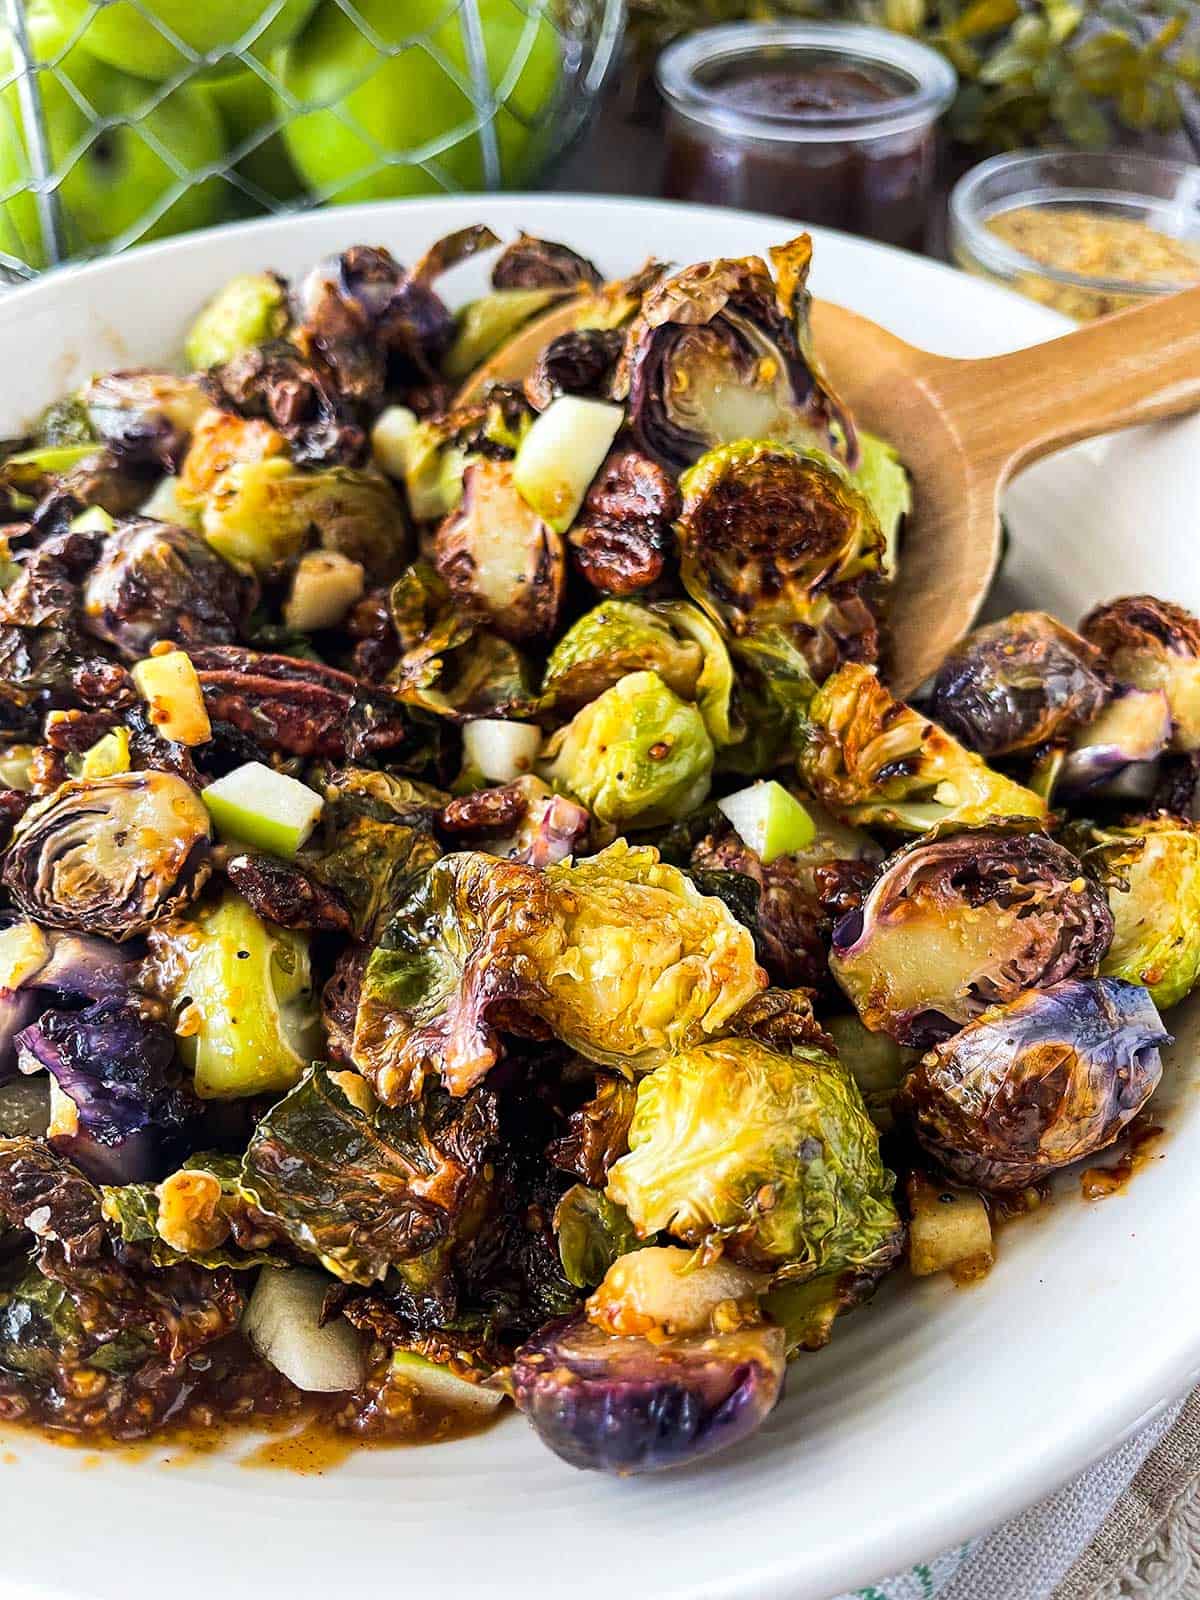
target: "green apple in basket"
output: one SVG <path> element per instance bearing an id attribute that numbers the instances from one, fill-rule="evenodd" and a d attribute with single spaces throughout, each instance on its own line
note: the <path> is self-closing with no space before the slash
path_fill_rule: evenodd
<path id="1" fill-rule="evenodd" d="M 254 70 L 246 68 L 231 75 L 200 79 L 195 86 L 210 97 L 222 120 L 230 153 L 245 149 L 246 153 L 236 161 L 236 171 L 258 189 L 278 201 L 292 200 L 301 193 L 302 185 L 280 132 L 273 132 L 263 138 L 260 131 L 278 122 L 280 112 L 270 88 Z M 252 197 L 243 195 L 232 200 L 240 210 L 255 210 Z"/>
<path id="2" fill-rule="evenodd" d="M 273 62 L 285 89 L 296 101 L 319 108 L 290 120 L 284 135 L 297 170 L 317 196 L 344 202 L 379 199 L 453 188 L 484 188 L 487 171 L 479 118 L 465 85 L 471 83 L 468 12 L 476 18 L 490 89 L 500 103 L 492 122 L 502 180 L 510 186 L 528 177 L 540 151 L 531 127 L 553 102 L 561 71 L 561 41 L 547 14 L 528 0 L 475 0 L 452 6 L 441 0 L 355 0 L 364 22 L 394 53 L 383 52 L 333 0 L 323 0 L 303 31 Z"/>
<path id="3" fill-rule="evenodd" d="M 221 162 L 226 138 L 215 108 L 199 90 L 183 85 L 154 105 L 158 90 L 100 63 L 76 45 L 56 14 L 36 3 L 28 7 L 26 27 L 34 60 L 55 69 L 36 73 L 52 168 L 62 175 L 58 190 L 64 253 L 78 254 L 129 234 L 145 240 L 219 221 L 225 207 L 225 184 L 218 178 L 187 186 L 172 200 L 179 181 L 171 162 L 187 173 Z M 0 206 L 0 250 L 36 267 L 48 264 L 36 199 L 22 187 L 31 181 L 31 136 L 17 80 L 0 92 L 0 192 L 9 197 Z M 11 34 L 0 32 L 0 80 L 14 72 L 16 58 Z M 64 83 L 65 78 L 102 121 L 99 128 Z M 105 128 L 102 118 L 118 119 Z M 166 161 L 156 145 L 170 154 Z"/>
<path id="4" fill-rule="evenodd" d="M 312 9 L 314 0 L 102 0 L 98 10 L 94 0 L 47 0 L 55 15 L 74 32 L 78 30 L 89 53 L 111 66 L 143 78 L 161 81 L 186 67 L 193 56 L 182 53 L 170 36 L 174 35 L 189 51 L 202 55 L 231 50 L 245 40 L 254 55 L 265 61 L 270 53 L 286 43 L 303 24 Z M 398 11 L 405 10 L 405 0 L 395 0 Z"/>

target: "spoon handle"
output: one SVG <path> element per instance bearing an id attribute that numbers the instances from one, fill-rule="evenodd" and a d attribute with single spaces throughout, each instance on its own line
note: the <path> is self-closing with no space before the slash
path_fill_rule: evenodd
<path id="1" fill-rule="evenodd" d="M 1101 433 L 1178 416 L 1200 408 L 1200 290 L 1199 286 L 1111 316 L 1043 344 L 1001 356 L 974 360 L 936 360 L 922 376 L 927 389 L 954 423 L 973 459 L 1000 482 L 1047 453 Z"/>

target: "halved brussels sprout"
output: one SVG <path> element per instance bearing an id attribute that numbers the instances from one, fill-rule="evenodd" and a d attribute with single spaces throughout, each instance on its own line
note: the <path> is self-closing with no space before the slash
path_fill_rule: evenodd
<path id="1" fill-rule="evenodd" d="M 145 656 L 156 640 L 173 640 L 180 643 L 233 643 L 252 600 L 253 586 L 200 537 L 184 528 L 139 517 L 121 525 L 104 540 L 99 558 L 83 585 L 82 626 L 93 636 L 112 644 L 128 661 Z"/>
<path id="2" fill-rule="evenodd" d="M 581 1317 L 548 1324 L 518 1351 L 509 1377 L 514 1398 L 545 1444 L 572 1466 L 624 1474 L 658 1470 L 695 1461 L 749 1437 L 773 1409 L 782 1392 L 785 1362 L 783 1330 L 764 1324 L 730 1333 L 664 1340 L 608 1335 Z"/>
<path id="3" fill-rule="evenodd" d="M 714 746 L 718 751 L 745 739 L 746 729 L 734 707 L 735 682 L 732 661 L 720 629 L 696 606 L 686 601 L 661 601 L 650 606 L 653 614 L 666 619 L 676 632 L 700 646 L 703 664 L 693 694 Z"/>
<path id="4" fill-rule="evenodd" d="M 386 1104 L 410 1097 L 425 1074 L 440 1073 L 453 1094 L 464 1094 L 490 1070 L 502 1051 L 498 1030 L 541 1037 L 547 1028 L 586 1058 L 628 1073 L 648 1070 L 670 1054 L 722 1031 L 765 982 L 755 960 L 752 938 L 719 900 L 703 895 L 685 874 L 659 860 L 657 851 L 618 841 L 596 856 L 539 870 L 475 853 L 450 854 L 434 864 L 408 903 L 400 908 L 367 967 L 354 1033 L 353 1058 Z"/>
<path id="5" fill-rule="evenodd" d="M 1113 920 L 1102 893 L 1070 852 L 1041 833 L 981 828 L 912 843 L 888 860 L 861 907 L 845 916 L 834 930 L 829 967 L 869 1028 L 888 1032 L 901 1044 L 924 1047 L 946 1036 L 991 1005 L 1007 1003 L 1023 991 L 1096 972 L 1112 938 Z"/>
<path id="6" fill-rule="evenodd" d="M 1087 860 L 1099 864 L 1116 928 L 1101 972 L 1146 986 L 1160 1010 L 1177 1004 L 1194 988 L 1200 975 L 1200 824 L 1162 815 L 1138 820 L 1121 827 L 1091 830 Z"/>
<path id="7" fill-rule="evenodd" d="M 1172 749 L 1185 752 L 1200 749 L 1200 621 L 1181 606 L 1144 595 L 1119 599 L 1093 610 L 1084 620 L 1079 631 L 1103 654 L 1106 665 L 1119 682 L 1144 690 L 1162 689 L 1167 693 L 1173 724 Z"/>
<path id="8" fill-rule="evenodd" d="M 699 263 L 664 279 L 646 293 L 639 314 L 629 331 L 623 368 L 614 387 L 629 397 L 629 419 L 640 444 L 660 462 L 678 471 L 715 445 L 752 438 L 854 451 L 854 423 L 828 387 L 807 350 L 807 295 L 804 287 L 811 255 L 811 239 L 803 235 L 773 254 L 781 278 L 778 289 L 759 256 Z"/>
<path id="9" fill-rule="evenodd" d="M 1051 792 L 1061 789 L 1070 795 L 1101 795 L 1117 799 L 1146 799 L 1153 792 L 1158 778 L 1158 759 L 1171 739 L 1172 721 L 1167 695 L 1163 690 L 1124 689 L 1118 691 L 1090 722 L 1076 732 L 1072 745 L 1048 773 L 1047 786 Z"/>
<path id="10" fill-rule="evenodd" d="M 554 635 L 565 587 L 565 546 L 562 539 L 528 504 L 514 485 L 512 462 L 484 459 L 473 462 L 464 472 L 462 504 L 438 528 L 435 548 L 438 571 L 463 609 L 482 615 L 502 637 L 517 641 Z"/>
<path id="11" fill-rule="evenodd" d="M 815 680 L 823 680 L 842 659 L 874 660 L 879 648 L 871 585 L 881 569 L 884 541 L 873 510 L 840 464 L 824 452 L 798 449 L 771 441 L 744 439 L 708 452 L 680 480 L 684 506 L 677 527 L 681 556 L 681 578 L 691 597 L 736 638 L 774 625 L 795 636 Z"/>
<path id="12" fill-rule="evenodd" d="M 555 709 L 570 715 L 605 692 L 625 676 L 641 670 L 655 672 L 672 692 L 684 699 L 695 699 L 704 659 L 700 646 L 689 639 L 679 640 L 665 616 L 631 602 L 610 598 L 583 615 L 561 637 L 547 659 L 542 686 L 542 694 L 552 696 Z"/>
<path id="13" fill-rule="evenodd" d="M 969 824 L 1016 816 L 1043 819 L 1048 812 L 1044 799 L 995 771 L 923 715 L 892 697 L 873 668 L 847 662 L 824 684 L 811 703 L 808 736 L 797 762 L 803 780 L 843 819 L 862 825 L 877 825 L 903 832 L 923 832 L 942 821 Z"/>
<path id="14" fill-rule="evenodd" d="M 196 1092 L 203 1098 L 234 1098 L 288 1090 L 299 1080 L 320 1044 L 306 939 L 302 935 L 263 922 L 240 896 L 228 891 L 219 902 L 191 918 L 153 931 L 144 977 L 175 1009 L 179 1051 L 194 1071 Z"/>
<path id="15" fill-rule="evenodd" d="M 79 393 L 94 433 L 122 459 L 133 464 L 158 467 L 170 473 L 176 469 L 199 420 L 211 403 L 199 379 L 149 370 L 131 370 L 96 377 Z"/>
<path id="16" fill-rule="evenodd" d="M 538 238 L 523 232 L 502 250 L 493 267 L 491 281 L 495 290 L 538 289 L 580 290 L 600 287 L 603 278 L 595 264 L 566 245 Z"/>
<path id="17" fill-rule="evenodd" d="M 3 883 L 24 913 L 47 926 L 103 934 L 119 942 L 146 931 L 162 918 L 175 915 L 199 894 L 211 871 L 211 824 L 201 798 L 179 776 L 149 770 L 116 774 L 99 780 L 69 780 L 31 807 L 18 822 L 4 857 Z"/>
<path id="18" fill-rule="evenodd" d="M 286 282 L 273 272 L 238 275 L 230 279 L 202 309 L 190 327 L 184 343 L 185 356 L 192 369 L 203 370 L 228 361 L 245 350 L 279 337 L 286 330 L 289 319 Z"/>
<path id="19" fill-rule="evenodd" d="M 864 1265 L 891 1247 L 900 1225 L 892 1198 L 893 1178 L 880 1161 L 878 1135 L 853 1081 L 832 1056 L 813 1045 L 799 1045 L 786 1055 L 749 1038 L 703 1043 L 670 1057 L 640 1082 L 628 1151 L 609 1171 L 606 1195 L 625 1209 L 641 1237 L 663 1232 L 693 1246 L 722 1244 L 726 1254 L 741 1264 L 797 1280 L 852 1265 Z"/>
<path id="20" fill-rule="evenodd" d="M 696 1252 L 677 1246 L 648 1246 L 638 1249 L 635 1245 L 611 1264 L 586 1306 L 588 1320 L 608 1333 L 631 1335 L 684 1335 L 706 1332 L 731 1332 L 737 1327 L 760 1322 L 759 1300 L 768 1285 L 767 1275 L 739 1266 L 723 1255 L 711 1261 L 698 1260 Z"/>
<path id="21" fill-rule="evenodd" d="M 701 805 L 708 793 L 715 752 L 698 708 L 678 698 L 655 671 L 639 671 L 628 674 L 577 713 L 546 745 L 541 769 L 545 778 L 586 805 L 593 816 L 619 830 L 651 827 L 680 819 Z"/>
<path id="22" fill-rule="evenodd" d="M 1171 1042 L 1147 989 L 1114 978 L 1068 980 L 1049 989 L 1028 992 L 1006 1006 L 993 1008 L 926 1055 L 903 1084 L 897 1108 L 912 1119 L 919 1142 L 950 1172 L 972 1187 L 1002 1190 L 1027 1187 L 1053 1171 L 1109 1146 L 1151 1097 L 1162 1075 L 1159 1046 Z"/>
<path id="23" fill-rule="evenodd" d="M 936 673 L 929 696 L 929 710 L 953 736 L 985 758 L 1028 750 L 1081 728 L 1102 710 L 1110 691 L 1099 671 L 1100 652 L 1045 612 L 1017 612 L 976 630 L 951 652 Z"/>

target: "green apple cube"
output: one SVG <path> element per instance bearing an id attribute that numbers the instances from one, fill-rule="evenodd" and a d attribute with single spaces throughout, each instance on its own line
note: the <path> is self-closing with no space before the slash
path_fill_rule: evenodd
<path id="1" fill-rule="evenodd" d="M 801 803 L 776 780 L 755 783 L 718 801 L 718 808 L 726 817 L 744 843 L 757 854 L 764 864 L 768 864 L 780 856 L 800 851 L 812 843 L 816 830 L 812 819 Z"/>
<path id="2" fill-rule="evenodd" d="M 306 785 L 259 762 L 248 762 L 203 789 L 202 798 L 222 837 L 290 860 L 309 837 L 322 811 L 324 800 Z"/>
<path id="3" fill-rule="evenodd" d="M 519 493 L 553 530 L 563 534 L 572 525 L 589 487 L 605 459 L 625 417 L 621 406 L 570 395 L 559 396 L 536 420 L 518 448 L 513 467 L 513 480 Z"/>
<path id="4" fill-rule="evenodd" d="M 466 723 L 463 730 L 463 749 L 465 765 L 489 782 L 505 784 L 514 781 L 531 770 L 540 752 L 543 741 L 541 730 L 534 725 L 496 719 L 480 719 Z"/>

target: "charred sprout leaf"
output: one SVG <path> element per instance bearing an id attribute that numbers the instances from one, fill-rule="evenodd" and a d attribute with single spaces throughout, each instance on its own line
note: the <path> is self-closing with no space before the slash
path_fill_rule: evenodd
<path id="1" fill-rule="evenodd" d="M 292 462 L 297 466 L 362 466 L 368 451 L 368 439 L 351 406 L 346 403 L 327 372 L 307 361 L 291 343 L 279 340 L 252 347 L 228 358 L 210 373 L 209 380 L 241 416 L 266 420 L 288 441 Z"/>
<path id="2" fill-rule="evenodd" d="M 1163 690 L 1167 694 L 1173 726 L 1172 749 L 1185 752 L 1200 749 L 1200 621 L 1183 607 L 1147 595 L 1118 599 L 1091 612 L 1081 625 L 1081 634 L 1102 653 L 1105 663 L 1118 682 L 1143 690 Z"/>
<path id="3" fill-rule="evenodd" d="M 1110 692 L 1099 670 L 1099 651 L 1044 612 L 1018 612 L 974 631 L 949 655 L 938 670 L 929 695 L 930 713 L 954 736 L 985 759 L 1031 749 L 1071 733 L 1093 719 L 1105 705 Z"/>
<path id="4" fill-rule="evenodd" d="M 124 1243 L 141 1246 L 156 1266 L 172 1266 L 186 1260 L 206 1269 L 248 1270 L 260 1265 L 282 1265 L 278 1239 L 268 1223 L 256 1217 L 241 1188 L 239 1158 L 212 1153 L 192 1155 L 181 1168 L 156 1185 L 135 1183 L 102 1186 L 102 1211 L 107 1225 Z"/>
<path id="5" fill-rule="evenodd" d="M 765 1324 L 729 1333 L 662 1340 L 607 1334 L 580 1317 L 550 1324 L 518 1351 L 510 1379 L 515 1403 L 528 1417 L 543 1442 L 574 1467 L 624 1474 L 651 1471 L 692 1462 L 750 1437 L 774 1407 L 783 1389 L 784 1337 L 781 1330 Z"/>
<path id="6" fill-rule="evenodd" d="M 201 382 L 195 378 L 181 378 L 169 373 L 142 370 L 111 373 L 92 380 L 80 393 L 94 433 L 124 462 L 171 472 L 177 469 L 194 429 L 210 402 Z"/>
<path id="7" fill-rule="evenodd" d="M 187 646 L 193 643 L 234 643 L 253 597 L 252 586 L 197 535 L 181 527 L 139 518 L 122 525 L 105 539 L 99 559 L 83 586 L 82 624 L 86 632 L 114 646 L 126 660 L 134 661 L 148 654 L 152 644 L 163 638 Z"/>
<path id="8" fill-rule="evenodd" d="M 495 262 L 492 273 L 492 286 L 497 289 L 552 289 L 599 288 L 603 281 L 601 273 L 591 261 L 564 245 L 539 239 L 523 232 L 505 248 Z"/>
<path id="9" fill-rule="evenodd" d="M 533 703 L 526 665 L 513 644 L 484 628 L 455 607 L 444 581 L 431 569 L 420 563 L 408 569 L 392 587 L 389 603 L 402 655 L 388 677 L 388 686 L 401 703 L 452 721 L 506 714 L 518 716 Z"/>
<path id="10" fill-rule="evenodd" d="M 288 326 L 287 284 L 276 273 L 240 274 L 230 279 L 204 307 L 190 327 L 184 343 L 185 358 L 193 369 L 204 370 L 227 362 L 246 351 L 280 337 Z"/>
<path id="11" fill-rule="evenodd" d="M 797 329 L 803 326 L 807 308 L 803 285 L 812 248 L 806 235 L 793 242 L 788 283 L 779 295 L 764 262 L 756 256 L 697 264 L 665 279 L 647 293 L 629 335 L 617 389 L 629 397 L 630 422 L 640 446 L 676 472 L 696 460 L 711 446 L 754 438 L 854 452 L 854 425 L 804 351 Z"/>
<path id="12" fill-rule="evenodd" d="M 1163 815 L 1112 828 L 1087 830 L 1086 861 L 1103 876 L 1115 926 L 1113 941 L 1101 968 L 1104 974 L 1146 986 L 1160 1010 L 1177 1004 L 1194 988 L 1200 973 L 1200 825 Z"/>
<path id="13" fill-rule="evenodd" d="M 504 638 L 517 641 L 549 637 L 554 633 L 563 599 L 565 580 L 565 547 L 561 537 L 533 510 L 514 486 L 512 462 L 485 459 L 473 462 L 464 472 L 462 504 L 440 526 L 435 543 L 437 568 L 460 609 L 487 622 Z"/>
<path id="14" fill-rule="evenodd" d="M 170 1031 L 130 998 L 112 998 L 96 1001 L 80 1011 L 47 1010 L 15 1039 L 19 1065 L 24 1072 L 48 1071 L 58 1091 L 49 1131 L 50 1144 L 95 1181 L 138 1182 L 158 1175 L 173 1144 L 177 1144 L 189 1113 L 189 1105 L 172 1071 L 175 1047 Z"/>
<path id="15" fill-rule="evenodd" d="M 762 984 L 751 937 L 717 900 L 702 895 L 682 872 L 659 861 L 656 850 L 619 841 L 594 857 L 540 871 L 476 854 L 450 855 L 435 863 L 410 901 L 400 910 L 368 964 L 355 1032 L 354 1059 L 386 1103 L 410 1096 L 425 1074 L 438 1073 L 454 1094 L 464 1093 L 488 1072 L 502 1050 L 497 1029 L 540 1036 L 547 1028 L 588 1059 L 627 1073 L 649 1069 L 672 1052 L 719 1032 Z"/>
<path id="16" fill-rule="evenodd" d="M 877 1134 L 852 1079 L 829 1054 L 810 1044 L 783 1053 L 746 1038 L 702 1044 L 670 1058 L 640 1082 L 628 1153 L 610 1170 L 606 1194 L 625 1209 L 641 1237 L 664 1231 L 693 1246 L 721 1242 L 732 1259 L 794 1280 L 870 1262 L 881 1252 L 889 1252 L 900 1226 L 891 1195 L 893 1179 L 880 1162 Z"/>
<path id="17" fill-rule="evenodd" d="M 837 815 L 856 824 L 881 826 L 904 832 L 923 832 L 942 821 L 967 825 L 1016 815 L 1043 820 L 1048 809 L 1041 798 L 995 771 L 920 713 L 893 699 L 872 668 L 847 662 L 825 683 L 811 703 L 808 735 L 797 762 L 802 778 Z"/>
<path id="18" fill-rule="evenodd" d="M 258 1123 L 243 1162 L 241 1184 L 251 1200 L 298 1249 L 316 1256 L 324 1267 L 347 1283 L 371 1284 L 383 1278 L 392 1263 L 411 1261 L 449 1237 L 481 1176 L 484 1159 L 497 1133 L 495 1103 L 489 1091 L 481 1089 L 458 1103 L 437 1090 L 398 1110 L 359 1110 L 339 1085 L 339 1076 L 318 1065 Z"/>
<path id="19" fill-rule="evenodd" d="M 919 1142 L 953 1175 L 971 1186 L 999 1190 L 1026 1187 L 1060 1167 L 1093 1154 L 1111 1144 L 1153 1094 L 1163 1071 L 1158 1047 L 1170 1041 L 1147 990 L 1113 977 L 1069 980 L 1046 990 L 1028 992 L 1009 1004 L 987 1012 L 923 1058 L 901 1089 L 897 1107 L 912 1119 Z"/>
<path id="20" fill-rule="evenodd" d="M 378 940 L 397 905 L 405 899 L 424 872 L 441 853 L 431 829 L 430 791 L 409 781 L 369 769 L 352 767 L 328 770 L 318 783 L 325 802 L 319 831 L 298 854 L 297 865 L 336 893 L 349 909 L 354 937 L 371 944 Z M 434 803 L 443 797 L 432 791 Z"/>
<path id="21" fill-rule="evenodd" d="M 1079 860 L 1054 841 L 1037 832 L 980 828 L 914 842 L 888 859 L 859 910 L 850 912 L 834 929 L 829 966 L 869 1028 L 889 1032 L 901 1045 L 926 1046 L 947 1036 L 988 1007 L 1014 1000 L 1024 990 L 1048 987 L 1067 978 L 1095 975 L 1112 939 L 1113 920 L 1101 890 L 1083 871 Z"/>
<path id="22" fill-rule="evenodd" d="M 120 773 L 100 780 L 70 780 L 28 809 L 18 823 L 4 858 L 3 882 L 21 911 L 50 927 L 81 929 L 120 941 L 147 931 L 153 924 L 182 910 L 201 890 L 211 871 L 211 830 L 207 811 L 196 793 L 181 779 L 159 771 Z"/>
<path id="23" fill-rule="evenodd" d="M 678 525 L 682 580 L 691 597 L 736 638 L 775 626 L 798 645 L 815 680 L 822 681 L 843 659 L 873 661 L 878 653 L 878 626 L 872 607 L 885 544 L 874 512 L 841 465 L 823 451 L 804 451 L 772 441 L 744 439 L 707 452 L 681 479 L 683 509 Z"/>
<path id="24" fill-rule="evenodd" d="M 603 1074 L 597 1077 L 594 1095 L 567 1117 L 567 1131 L 548 1146 L 547 1155 L 553 1165 L 576 1176 L 586 1185 L 602 1188 L 611 1165 L 628 1149 L 628 1132 L 636 1100 L 635 1087 L 622 1076 Z"/>
<path id="25" fill-rule="evenodd" d="M 542 683 L 543 697 L 551 697 L 555 710 L 569 716 L 616 684 L 624 675 L 640 671 L 654 671 L 672 692 L 684 699 L 695 701 L 704 660 L 700 646 L 688 637 L 678 638 L 667 617 L 630 602 L 610 598 L 583 615 L 560 637 L 547 660 Z"/>
<path id="26" fill-rule="evenodd" d="M 176 920 L 153 930 L 143 979 L 174 1008 L 180 1055 L 193 1070 L 196 1093 L 206 1099 L 226 1099 L 286 1090 L 296 1083 L 320 1043 L 306 940 L 302 935 L 263 922 L 240 896 L 228 890 L 217 904 L 207 905 L 192 918 Z"/>
<path id="27" fill-rule="evenodd" d="M 546 779 L 584 804 L 598 820 L 618 829 L 652 827 L 680 819 L 703 804 L 709 790 L 714 749 L 698 707 L 679 698 L 655 671 L 636 671 L 625 676 L 585 707 L 547 743 L 541 768 Z"/>
<path id="28" fill-rule="evenodd" d="M 601 1282 L 611 1266 L 623 1255 L 638 1248 L 639 1240 L 626 1214 L 600 1190 L 576 1184 L 564 1194 L 555 1211 L 554 1223 L 563 1270 L 569 1282 L 581 1289 L 594 1288 Z"/>

